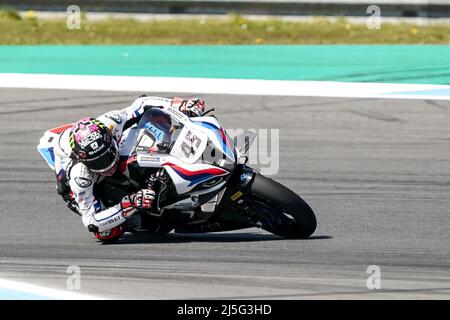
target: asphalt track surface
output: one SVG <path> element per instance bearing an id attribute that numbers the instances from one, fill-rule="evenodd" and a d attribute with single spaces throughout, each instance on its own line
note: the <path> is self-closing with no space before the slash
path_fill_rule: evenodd
<path id="1" fill-rule="evenodd" d="M 62 289 L 66 288 L 68 266 L 77 264 L 81 269 L 81 289 L 76 292 L 109 298 L 132 299 L 202 299 L 206 298 L 267 299 L 450 299 L 450 218 L 450 105 L 449 101 L 358 99 L 350 98 L 306 98 L 210 95 L 204 96 L 209 104 L 216 108 L 216 114 L 226 128 L 280 128 L 280 170 L 273 178 L 298 192 L 315 209 L 319 227 L 309 240 L 285 240 L 258 229 L 252 229 L 214 234 L 173 234 L 160 238 L 144 235 L 128 236 L 119 244 L 104 246 L 95 241 L 82 225 L 79 217 L 68 211 L 55 191 L 54 178 L 35 148 L 44 130 L 88 116 L 95 116 L 109 110 L 126 106 L 136 97 L 137 93 L 23 89 L 0 89 L 0 154 L 1 160 L 0 175 L 0 278 L 21 281 Z M 369 265 L 378 265 L 381 271 L 381 290 L 369 290 L 366 285 Z"/>

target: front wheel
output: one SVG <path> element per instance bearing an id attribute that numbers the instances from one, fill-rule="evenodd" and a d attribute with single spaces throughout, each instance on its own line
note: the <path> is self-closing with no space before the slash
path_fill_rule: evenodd
<path id="1" fill-rule="evenodd" d="M 317 224 L 316 218 L 314 213 L 310 206 L 298 195 L 286 187 L 271 179 L 265 177 L 257 173 L 251 187 L 251 193 L 253 213 L 258 221 L 262 224 L 262 228 L 274 234 L 287 238 L 306 239 L 315 231 Z"/>

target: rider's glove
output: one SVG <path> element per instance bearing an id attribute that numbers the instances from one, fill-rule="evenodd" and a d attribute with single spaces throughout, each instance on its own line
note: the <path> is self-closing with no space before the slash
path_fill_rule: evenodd
<path id="1" fill-rule="evenodd" d="M 149 209 L 155 199 L 155 192 L 151 189 L 140 189 L 137 193 L 123 197 L 121 201 L 122 215 L 123 217 L 128 218 L 136 212 L 136 209 Z"/>
<path id="2" fill-rule="evenodd" d="M 133 202 L 131 199 L 134 195 L 129 196 L 129 195 L 122 197 L 121 203 L 122 215 L 124 218 L 128 218 L 136 212 L 136 208 L 133 206 Z"/>
<path id="3" fill-rule="evenodd" d="M 189 116 L 202 116 L 205 110 L 205 101 L 201 99 L 197 98 L 190 99 L 188 100 L 184 100 L 180 98 L 174 98 L 173 103 L 173 105 L 177 105 L 179 106 L 179 110 Z"/>
<path id="4" fill-rule="evenodd" d="M 155 194 L 154 190 L 150 189 L 142 189 L 137 192 L 137 193 L 130 196 L 130 199 L 132 204 L 134 208 L 139 209 L 150 209 L 155 199 Z"/>

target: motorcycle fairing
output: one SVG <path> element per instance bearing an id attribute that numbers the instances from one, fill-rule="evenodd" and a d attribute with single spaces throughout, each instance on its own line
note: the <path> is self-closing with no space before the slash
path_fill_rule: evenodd
<path id="1" fill-rule="evenodd" d="M 67 124 L 62 126 L 48 130 L 44 134 L 41 138 L 39 143 L 37 147 L 38 152 L 42 155 L 48 166 L 54 171 L 55 169 L 55 159 L 54 148 L 56 144 L 61 133 L 72 126 L 74 124 Z"/>
<path id="2" fill-rule="evenodd" d="M 169 209 L 174 209 L 182 211 L 190 211 L 195 209 L 204 205 L 213 199 L 218 198 L 218 190 L 223 189 L 224 185 L 225 185 L 226 181 L 222 181 L 222 182 L 218 184 L 211 188 L 198 191 L 190 192 L 187 197 L 185 196 L 181 196 L 172 203 L 166 204 L 164 206 L 164 210 Z M 211 204 L 214 209 L 217 203 L 217 200 Z M 215 211 L 214 210 L 209 211 Z"/>
<path id="3" fill-rule="evenodd" d="M 189 119 L 191 123 L 196 125 L 202 128 L 201 132 L 202 131 L 206 133 L 210 139 L 219 150 L 233 163 L 235 162 L 235 158 L 234 147 L 232 147 L 225 131 L 216 119 L 212 117 L 198 117 L 196 118 Z"/>
<path id="4" fill-rule="evenodd" d="M 184 126 L 181 130 L 178 137 L 175 142 L 170 153 L 174 157 L 183 161 L 190 164 L 197 162 L 202 155 L 206 147 L 208 140 L 208 136 L 204 133 L 198 130 L 193 130 L 187 126 Z"/>
<path id="5" fill-rule="evenodd" d="M 198 185 L 214 178 L 227 176 L 230 173 L 226 170 L 212 165 L 199 163 L 197 164 L 186 164 L 173 157 L 168 157 L 162 165 L 166 170 L 174 183 L 178 194 L 188 193 Z"/>

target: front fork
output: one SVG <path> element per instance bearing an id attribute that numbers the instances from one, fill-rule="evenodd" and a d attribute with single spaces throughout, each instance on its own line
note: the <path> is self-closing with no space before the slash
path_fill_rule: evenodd
<path id="1" fill-rule="evenodd" d="M 222 200 L 217 210 L 220 217 L 226 220 L 236 220 L 250 224 L 252 226 L 261 227 L 261 223 L 256 220 L 252 210 L 251 187 L 256 174 L 256 171 L 249 167 L 243 164 L 239 164 L 235 168 L 227 183 L 226 190 L 222 198 Z"/>

